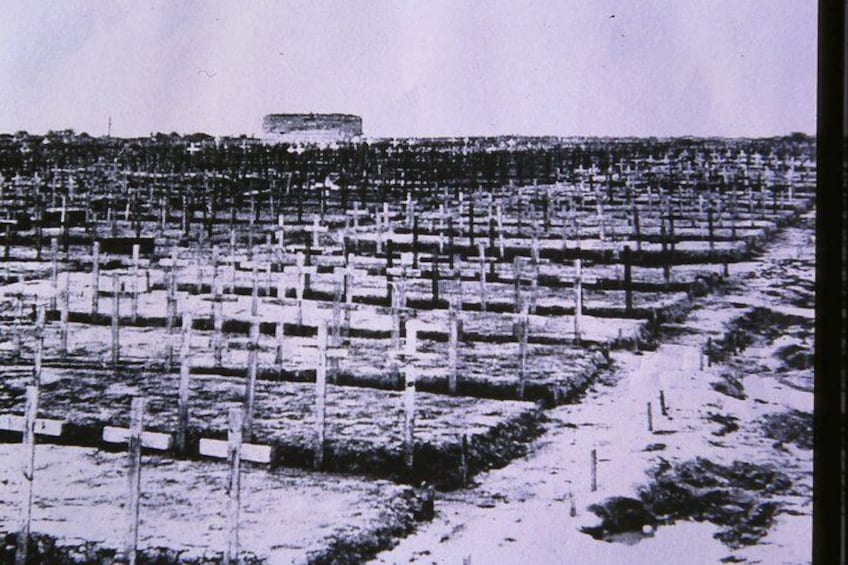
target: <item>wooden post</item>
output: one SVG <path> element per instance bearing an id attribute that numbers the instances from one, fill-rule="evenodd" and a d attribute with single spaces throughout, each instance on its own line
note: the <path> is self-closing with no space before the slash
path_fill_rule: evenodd
<path id="1" fill-rule="evenodd" d="M 431 286 L 432 308 L 437 308 L 439 301 L 439 281 L 440 277 L 439 264 L 439 258 L 435 253 L 432 257 L 431 268 Z"/>
<path id="2" fill-rule="evenodd" d="M 391 239 L 386 240 L 386 265 L 385 270 L 387 301 L 391 305 L 393 298 L 393 276 L 390 272 L 393 268 L 394 241 Z"/>
<path id="3" fill-rule="evenodd" d="M 605 227 L 603 205 L 600 193 L 597 193 L 597 212 L 599 231 L 599 238 L 602 243 L 602 248 L 605 241 Z"/>
<path id="4" fill-rule="evenodd" d="M 474 202 L 474 198 L 473 193 L 469 198 L 468 219 L 469 217 L 469 229 L 470 245 L 473 247 L 475 244 L 475 226 L 474 219 L 475 221 Z"/>
<path id="5" fill-rule="evenodd" d="M 582 308 L 583 299 L 582 298 L 582 262 L 580 258 L 574 260 L 575 271 L 576 271 L 574 282 L 575 303 L 574 324 L 574 337 L 575 343 L 579 343 L 581 339 L 581 330 Z"/>
<path id="6" fill-rule="evenodd" d="M 46 315 L 45 307 L 41 305 L 37 308 L 35 331 L 35 347 L 33 363 L 33 381 L 36 385 L 40 385 L 41 381 L 42 366 L 42 362 L 44 347 L 44 331 Z"/>
<path id="7" fill-rule="evenodd" d="M 464 487 L 467 485 L 469 468 L 468 463 L 469 456 L 468 449 L 468 439 L 467 434 L 463 434 L 461 439 L 460 462 L 461 485 Z"/>
<path id="8" fill-rule="evenodd" d="M 317 470 L 322 469 L 324 455 L 326 424 L 326 390 L 327 368 L 327 343 L 328 337 L 326 320 L 318 321 L 318 355 L 316 371 L 315 400 L 315 436 L 313 450 L 313 468 Z"/>
<path id="9" fill-rule="evenodd" d="M 180 355 L 181 359 L 180 376 L 178 398 L 178 421 L 176 437 L 176 451 L 181 454 L 186 454 L 186 439 L 189 415 L 190 370 L 191 366 L 190 353 L 192 329 L 192 315 L 188 312 L 184 312 L 182 316 L 182 341 Z"/>
<path id="10" fill-rule="evenodd" d="M 220 281 L 218 277 L 218 249 L 216 245 L 213 249 L 213 271 L 212 286 L 213 302 L 212 306 L 213 326 L 213 334 L 212 343 L 214 363 L 216 367 L 222 367 L 223 338 L 222 334 L 223 322 L 222 310 L 223 310 Z"/>
<path id="11" fill-rule="evenodd" d="M 283 252 L 285 248 L 285 217 L 282 213 L 278 215 L 278 228 L 276 232 L 277 242 L 278 249 Z"/>
<path id="12" fill-rule="evenodd" d="M 519 313 L 521 310 L 521 259 L 516 255 L 513 259 L 512 267 L 514 291 L 514 309 L 515 313 Z"/>
<path id="13" fill-rule="evenodd" d="M 627 313 L 631 313 L 633 308 L 632 272 L 631 271 L 631 250 L 629 246 L 625 246 L 623 250 L 622 257 L 624 268 L 625 303 L 625 309 Z"/>
<path id="14" fill-rule="evenodd" d="M 61 328 L 61 347 L 63 356 L 69 354 L 69 325 L 68 320 L 69 314 L 70 288 L 70 270 L 65 270 L 64 275 L 63 290 L 61 296 L 60 314 Z"/>
<path id="15" fill-rule="evenodd" d="M 92 259 L 91 274 L 92 278 L 91 282 L 92 286 L 91 315 L 93 319 L 98 314 L 99 299 L 99 279 L 100 275 L 99 262 L 99 257 L 100 245 L 98 241 L 94 241 L 92 247 Z"/>
<path id="16" fill-rule="evenodd" d="M 251 316 L 255 317 L 258 316 L 258 263 L 255 254 L 252 261 L 251 276 L 252 279 L 251 284 Z"/>
<path id="17" fill-rule="evenodd" d="M 416 376 L 411 360 L 404 369 L 404 391 L 403 395 L 404 409 L 404 426 L 403 430 L 404 444 L 403 448 L 404 454 L 404 461 L 405 467 L 408 472 L 412 471 L 414 463 L 414 439 Z"/>
<path id="18" fill-rule="evenodd" d="M 400 345 L 401 317 L 402 300 L 401 295 L 404 289 L 403 281 L 389 283 L 395 290 L 391 295 L 391 314 L 392 318 L 391 333 L 391 346 L 393 350 L 399 349 Z"/>
<path id="19" fill-rule="evenodd" d="M 455 267 L 455 263 L 454 254 L 455 256 L 454 238 L 453 217 L 448 215 L 448 247 L 449 263 L 449 267 L 452 271 Z"/>
<path id="20" fill-rule="evenodd" d="M 661 389 L 659 392 L 659 398 L 661 410 L 661 414 L 664 416 L 668 416 L 667 409 L 667 407 L 665 399 L 664 390 Z"/>
<path id="21" fill-rule="evenodd" d="M 137 319 L 138 311 L 138 282 L 139 268 L 140 244 L 133 244 L 132 249 L 132 274 L 131 289 L 132 295 L 131 312 L 132 320 L 134 323 Z"/>
<path id="22" fill-rule="evenodd" d="M 712 339 L 710 336 L 707 341 L 707 365 L 709 368 L 712 364 Z"/>
<path id="23" fill-rule="evenodd" d="M 529 314 L 526 304 L 522 309 L 517 325 L 519 346 L 519 378 L 517 390 L 517 395 L 519 400 L 523 400 L 525 392 L 525 384 L 527 376 L 527 351 L 529 332 Z"/>
<path id="24" fill-rule="evenodd" d="M 640 227 L 639 212 L 639 208 L 634 201 L 633 208 L 633 223 L 637 248 L 638 251 L 641 251 L 642 245 L 641 231 Z"/>
<path id="25" fill-rule="evenodd" d="M 539 266 L 539 262 L 532 262 L 531 283 L 529 301 L 529 311 L 532 315 L 536 313 L 536 301 L 538 293 L 538 286 Z"/>
<path id="26" fill-rule="evenodd" d="M 51 300 L 51 309 L 55 311 L 57 303 L 58 283 L 58 257 L 59 253 L 58 246 L 58 239 L 55 237 L 51 237 L 51 260 L 52 264 L 51 269 L 51 287 L 53 292 Z"/>
<path id="27" fill-rule="evenodd" d="M 255 407 L 255 389 L 257 373 L 259 343 L 258 345 L 260 327 L 258 318 L 252 318 L 250 328 L 250 337 L 248 357 L 248 376 L 246 385 L 245 410 L 243 422 L 244 426 L 243 436 L 249 441 L 252 437 L 253 419 Z"/>
<path id="28" fill-rule="evenodd" d="M 417 214 L 413 219 L 412 230 L 412 248 L 413 258 L 412 269 L 419 269 L 418 258 L 418 250 L 419 228 L 419 222 Z"/>
<path id="29" fill-rule="evenodd" d="M 501 205 L 497 205 L 497 221 L 498 237 L 499 255 L 502 260 L 504 258 L 505 250 L 505 246 L 503 230 L 503 216 L 502 218 L 503 209 Z"/>
<path id="30" fill-rule="evenodd" d="M 487 311 L 487 295 L 486 272 L 486 259 L 485 244 L 481 242 L 478 244 L 479 250 L 479 258 L 480 264 L 479 268 L 480 286 L 480 297 L 481 311 Z"/>
<path id="31" fill-rule="evenodd" d="M 492 211 L 490 206 L 489 213 L 488 223 L 489 235 L 488 246 L 490 254 L 494 254 L 495 246 L 495 220 L 491 213 Z"/>
<path id="32" fill-rule="evenodd" d="M 349 337 L 351 328 L 352 320 L 353 301 L 354 293 L 354 271 L 353 266 L 346 255 L 346 263 L 344 277 L 345 311 L 345 319 L 346 337 Z"/>
<path id="33" fill-rule="evenodd" d="M 590 490 L 593 492 L 597 491 L 597 449 L 593 448 L 591 451 L 590 466 Z"/>
<path id="34" fill-rule="evenodd" d="M 661 215 L 660 219 L 661 223 L 661 241 L 662 257 L 664 278 L 665 282 L 669 282 L 671 277 L 670 262 L 668 254 L 668 247 L 665 217 Z"/>
<path id="35" fill-rule="evenodd" d="M 243 421 L 243 413 L 241 408 L 234 407 L 229 410 L 228 449 L 229 472 L 228 477 L 228 506 L 227 513 L 228 531 L 229 535 L 227 548 L 224 561 L 227 565 L 237 565 L 239 561 L 239 524 L 240 502 L 240 463 Z"/>
<path id="36" fill-rule="evenodd" d="M 117 370 L 120 358 L 119 328 L 120 318 L 120 283 L 118 275 L 112 275 L 112 315 L 111 320 L 112 342 L 112 365 L 114 370 Z"/>
<path id="37" fill-rule="evenodd" d="M 448 390 L 451 395 L 455 395 L 457 391 L 458 346 L 458 319 L 456 310 L 454 306 L 454 300 L 452 299 L 449 304 L 449 310 L 448 314 L 449 322 L 448 359 L 449 374 L 448 375 Z"/>
<path id="38" fill-rule="evenodd" d="M 647 418 L 647 424 L 649 432 L 653 432 L 653 425 L 652 408 L 652 404 L 649 400 L 646 404 Z"/>
<path id="39" fill-rule="evenodd" d="M 709 246 L 710 250 L 713 250 L 715 246 L 714 239 L 714 227 L 713 208 L 712 203 L 709 203 L 707 212 L 708 222 L 708 230 Z"/>
<path id="40" fill-rule="evenodd" d="M 22 443 L 23 456 L 22 461 L 21 515 L 18 533 L 15 560 L 15 565 L 25 565 L 27 558 L 32 511 L 33 486 L 35 453 L 35 425 L 38 408 L 38 386 L 32 385 L 26 387 L 26 394 L 24 424 Z"/>
<path id="41" fill-rule="evenodd" d="M 669 243 L 670 253 L 669 262 L 673 263 L 673 259 L 676 251 L 676 242 L 674 222 L 674 215 L 673 211 L 669 206 L 668 215 L 669 239 Z"/>
<path id="42" fill-rule="evenodd" d="M 275 324 L 276 353 L 275 358 L 275 363 L 280 374 L 282 376 L 284 356 L 284 347 L 285 343 L 284 328 L 284 322 L 280 321 Z"/>
<path id="43" fill-rule="evenodd" d="M 176 321 L 177 309 L 177 251 L 174 247 L 171 254 L 171 265 L 167 280 L 166 326 L 168 336 L 172 335 Z M 172 363 L 172 357 L 173 349 L 169 338 L 167 348 L 167 364 L 169 368 Z"/>
<path id="44" fill-rule="evenodd" d="M 332 347 L 338 347 L 341 343 L 341 303 L 343 298 L 344 284 L 344 267 L 336 267 L 334 270 L 333 289 L 332 310 L 331 318 L 332 322 Z M 338 359 L 332 359 L 333 363 L 337 363 Z M 337 368 L 334 365 L 333 369 Z"/>
<path id="45" fill-rule="evenodd" d="M 142 437 L 145 403 L 145 399 L 141 397 L 133 397 L 131 407 L 128 446 L 128 529 L 124 549 L 128 565 L 134 565 L 136 561 L 138 534 L 141 462 Z"/>

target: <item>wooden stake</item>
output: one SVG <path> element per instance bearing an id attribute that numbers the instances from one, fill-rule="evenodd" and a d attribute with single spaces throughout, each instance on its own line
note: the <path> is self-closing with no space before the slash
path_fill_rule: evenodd
<path id="1" fill-rule="evenodd" d="M 434 254 L 432 257 L 431 268 L 431 288 L 432 308 L 437 308 L 439 301 L 439 284 L 440 276 L 438 256 Z"/>
<path id="2" fill-rule="evenodd" d="M 189 415 L 190 370 L 191 366 L 190 353 L 192 329 L 192 315 L 188 312 L 184 312 L 182 316 L 182 341 L 180 355 L 181 359 L 180 376 L 178 398 L 178 421 L 176 439 L 176 449 L 178 453 L 185 454 L 186 450 L 186 439 Z"/>
<path id="3" fill-rule="evenodd" d="M 60 315 L 61 327 L 61 347 L 63 356 L 69 354 L 69 325 L 68 320 L 69 312 L 70 290 L 70 270 L 66 270 L 64 273 L 63 291 L 61 297 Z"/>
<path id="4" fill-rule="evenodd" d="M 486 273 L 486 259 L 485 244 L 481 242 L 478 244 L 479 250 L 479 255 L 480 265 L 479 269 L 480 285 L 480 295 L 481 311 L 487 311 L 487 296 Z"/>
<path id="5" fill-rule="evenodd" d="M 138 310 L 138 284 L 139 266 L 140 244 L 133 244 L 132 249 L 132 277 L 131 288 L 132 296 L 131 311 L 132 321 L 135 322 L 137 318 Z"/>
<path id="6" fill-rule="evenodd" d="M 52 236 L 51 241 L 51 260 L 52 264 L 51 271 L 51 287 L 53 292 L 51 300 L 51 309 L 54 310 L 56 309 L 58 289 L 58 239 Z"/>
<path id="7" fill-rule="evenodd" d="M 525 385 L 527 374 L 526 368 L 527 360 L 527 349 L 529 333 L 529 315 L 528 307 L 525 305 L 522 309 L 517 325 L 519 346 L 519 377 L 517 395 L 519 400 L 523 400 L 525 393 Z"/>
<path id="8" fill-rule="evenodd" d="M 714 237 L 714 230 L 713 207 L 711 202 L 708 206 L 707 214 L 708 220 L 708 230 L 709 246 L 710 250 L 713 250 L 715 246 Z"/>
<path id="9" fill-rule="evenodd" d="M 505 250 L 505 246 L 503 230 L 503 216 L 502 218 L 503 209 L 501 205 L 497 205 L 497 223 L 498 237 L 499 255 L 502 260 L 504 258 Z"/>
<path id="10" fill-rule="evenodd" d="M 326 321 L 322 320 L 318 324 L 318 355 L 316 371 L 315 402 L 315 437 L 313 449 L 313 468 L 317 470 L 322 469 L 324 456 L 326 423 L 326 390 L 327 368 L 327 346 L 328 334 Z"/>
<path id="11" fill-rule="evenodd" d="M 280 321 L 275 326 L 276 353 L 275 358 L 275 363 L 281 376 L 283 371 L 284 349 L 285 342 L 284 329 L 284 322 Z"/>
<path id="12" fill-rule="evenodd" d="M 461 484 L 464 488 L 468 482 L 468 461 L 469 457 L 468 450 L 468 439 L 467 434 L 463 434 L 461 440 L 460 463 Z"/>
<path id="13" fill-rule="evenodd" d="M 582 289 L 582 262 L 579 258 L 574 261 L 575 272 L 576 271 L 574 283 L 575 302 L 574 325 L 574 335 L 575 343 L 579 343 L 581 339 L 581 325 L 583 304 Z"/>
<path id="14" fill-rule="evenodd" d="M 448 315 L 449 319 L 448 362 L 449 366 L 448 383 L 448 390 L 450 394 L 455 395 L 457 391 L 458 346 L 458 322 L 457 313 L 454 304 L 454 300 L 450 300 Z"/>
<path id="15" fill-rule="evenodd" d="M 117 371 L 120 358 L 119 325 L 120 321 L 120 283 L 118 275 L 112 275 L 112 317 L 111 321 L 112 339 L 112 361 L 113 369 Z"/>
<path id="16" fill-rule="evenodd" d="M 248 376 L 246 386 L 246 392 L 245 411 L 243 420 L 244 424 L 243 436 L 249 441 L 252 439 L 252 431 L 255 406 L 255 389 L 257 372 L 259 345 L 259 319 L 252 318 L 250 328 L 250 339 L 248 357 Z"/>
<path id="17" fill-rule="evenodd" d="M 404 371 L 404 392 L 403 396 L 404 406 L 404 426 L 403 430 L 404 442 L 404 463 L 408 472 L 412 472 L 414 461 L 414 443 L 416 378 L 415 373 L 410 360 Z"/>
<path id="18" fill-rule="evenodd" d="M 514 290 L 514 309 L 515 313 L 520 313 L 521 309 L 521 289 L 520 291 L 521 283 L 521 259 L 516 255 L 513 259 L 512 267 Z"/>
<path id="19" fill-rule="evenodd" d="M 631 260 L 631 250 L 629 246 L 625 246 L 623 250 L 622 257 L 624 268 L 625 303 L 625 309 L 627 313 L 631 313 L 633 308 L 633 294 L 632 283 Z"/>
<path id="20" fill-rule="evenodd" d="M 33 383 L 37 385 L 41 384 L 42 363 L 44 344 L 44 331 L 46 315 L 46 308 L 42 305 L 38 307 L 36 318 L 34 362 L 33 371 Z"/>
<path id="21" fill-rule="evenodd" d="M 402 294 L 404 290 L 404 286 L 403 281 L 397 281 L 389 284 L 395 289 L 391 296 L 391 314 L 392 318 L 391 335 L 391 346 L 393 350 L 398 350 L 400 346 L 401 318 L 402 300 Z"/>
<path id="22" fill-rule="evenodd" d="M 25 565 L 27 558 L 32 512 L 33 487 L 35 452 L 35 425 L 38 408 L 38 386 L 31 385 L 26 387 L 26 397 L 22 446 L 23 455 L 22 460 L 22 486 L 21 490 L 22 496 L 20 526 L 18 532 L 15 559 L 15 565 Z"/>
<path id="23" fill-rule="evenodd" d="M 591 451 L 590 466 L 590 490 L 593 492 L 597 491 L 597 449 L 593 448 Z"/>
<path id="24" fill-rule="evenodd" d="M 653 433 L 653 425 L 652 408 L 652 404 L 649 400 L 646 404 L 647 418 L 648 431 Z"/>
<path id="25" fill-rule="evenodd" d="M 637 248 L 638 251 L 641 251 L 642 247 L 642 241 L 640 225 L 639 214 L 639 207 L 634 202 L 633 207 L 633 223 Z"/>
<path id="26" fill-rule="evenodd" d="M 171 255 L 171 265 L 167 280 L 166 324 L 166 328 L 168 336 L 172 335 L 176 321 L 177 309 L 177 250 L 173 247 Z M 168 339 L 167 350 L 167 365 L 171 368 L 172 362 L 173 350 L 170 339 Z"/>
<path id="27" fill-rule="evenodd" d="M 709 368 L 712 364 L 712 338 L 710 337 L 707 341 L 707 365 Z"/>
<path id="28" fill-rule="evenodd" d="M 258 267 L 255 254 L 252 262 L 251 277 L 252 275 L 251 298 L 251 316 L 258 316 Z"/>
<path id="29" fill-rule="evenodd" d="M 100 245 L 98 241 L 94 241 L 92 247 L 92 259 L 91 274 L 92 278 L 91 282 L 92 286 L 91 315 L 93 319 L 98 314 L 99 299 L 99 279 L 100 275 L 99 262 Z"/>
<path id="30" fill-rule="evenodd" d="M 228 451 L 229 472 L 228 477 L 228 507 L 227 511 L 228 519 L 228 543 L 224 561 L 228 565 L 238 565 L 240 549 L 239 542 L 240 485 L 240 465 L 243 423 L 243 413 L 240 407 L 232 407 L 229 412 Z"/>
<path id="31" fill-rule="evenodd" d="M 661 389 L 659 392 L 659 398 L 662 416 L 668 416 L 666 403 L 665 399 L 664 390 Z"/>

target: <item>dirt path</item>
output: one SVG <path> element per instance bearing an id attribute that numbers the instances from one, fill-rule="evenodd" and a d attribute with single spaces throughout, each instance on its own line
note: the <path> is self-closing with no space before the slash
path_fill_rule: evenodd
<path id="1" fill-rule="evenodd" d="M 787 229 L 758 262 L 738 265 L 725 293 L 704 298 L 684 323 L 669 329 L 658 350 L 644 353 L 617 352 L 612 355 L 618 369 L 592 388 L 579 404 L 549 411 L 549 431 L 536 443 L 534 452 L 502 469 L 477 477 L 477 487 L 437 498 L 435 520 L 372 563 L 704 563 L 733 562 L 794 564 L 809 562 L 811 553 L 811 521 L 812 449 L 765 436 L 764 417 L 782 418 L 793 409 L 802 415 L 812 415 L 812 368 L 790 369 L 779 361 L 784 338 L 813 321 L 812 307 L 798 300 L 798 283 L 813 282 L 814 246 L 809 244 L 814 215 L 810 213 L 800 227 Z M 766 536 L 754 544 L 731 548 L 714 537 L 721 529 L 713 523 L 679 520 L 646 536 L 636 534 L 617 543 L 599 542 L 579 529 L 600 524 L 600 519 L 586 507 L 615 495 L 638 498 L 638 488 L 651 480 L 647 473 L 663 459 L 672 464 L 687 461 L 700 457 L 724 466 L 740 460 L 786 472 L 793 486 L 771 498 L 781 505 Z M 708 336 L 718 343 L 730 322 L 764 306 L 794 316 L 793 325 L 771 340 L 752 330 L 750 345 L 744 352 L 701 370 L 701 352 Z M 713 388 L 712 383 L 725 381 L 730 373 L 738 380 L 744 393 L 737 399 Z M 598 491 L 590 491 L 590 452 L 595 447 L 598 455 Z M 652 403 L 654 433 L 647 430 L 647 401 Z M 661 415 L 659 391 L 663 389 L 668 406 L 668 417 Z M 799 348 L 812 347 L 812 341 L 799 338 Z M 570 516 L 572 494 L 576 515 Z"/>

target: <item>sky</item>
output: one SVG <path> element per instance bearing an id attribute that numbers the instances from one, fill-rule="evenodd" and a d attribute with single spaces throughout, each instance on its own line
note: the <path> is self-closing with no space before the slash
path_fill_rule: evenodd
<path id="1" fill-rule="evenodd" d="M 798 131 L 815 134 L 817 17 L 816 0 L 629 0 L 473 1 L 469 0 L 299 1 L 38 1 L 0 0 L 0 131 L 41 133 L 68 128 L 104 136 L 110 117 L 114 136 L 135 136 L 158 132 L 206 132 L 214 135 L 261 134 L 261 118 L 266 113 L 339 112 L 361 115 L 366 136 L 463 136 L 509 134 L 578 136 L 772 136 Z"/>

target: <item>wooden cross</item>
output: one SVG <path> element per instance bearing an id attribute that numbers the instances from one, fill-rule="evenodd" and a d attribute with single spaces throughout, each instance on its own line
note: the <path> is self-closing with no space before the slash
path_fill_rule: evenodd
<path id="1" fill-rule="evenodd" d="M 313 266 L 305 266 L 305 260 L 303 252 L 298 252 L 296 258 L 296 266 L 295 264 L 297 278 L 296 289 L 296 297 L 298 308 L 298 323 L 302 325 L 302 304 L 304 297 L 304 292 L 308 286 L 306 277 L 313 274 L 317 275 L 317 267 Z"/>
<path id="2" fill-rule="evenodd" d="M 328 232 L 329 228 L 325 226 L 320 226 L 320 217 L 317 215 L 313 215 L 313 222 L 311 230 L 312 234 L 312 246 L 315 250 L 320 248 L 319 234 Z"/>

